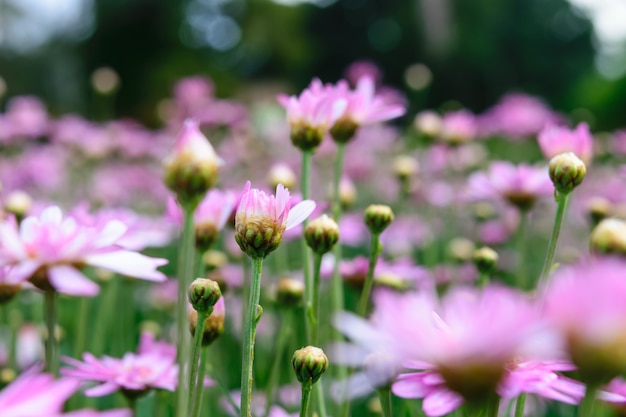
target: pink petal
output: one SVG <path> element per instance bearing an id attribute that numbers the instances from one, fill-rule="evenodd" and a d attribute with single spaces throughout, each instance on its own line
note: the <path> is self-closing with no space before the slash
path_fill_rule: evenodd
<path id="1" fill-rule="evenodd" d="M 108 222 L 100 232 L 97 239 L 95 239 L 92 243 L 95 247 L 99 247 L 99 248 L 111 245 L 121 238 L 127 231 L 127 226 L 119 220 L 113 220 Z"/>
<path id="2" fill-rule="evenodd" d="M 86 396 L 91 397 L 98 397 L 108 395 L 113 393 L 120 389 L 120 388 L 117 384 L 109 382 L 94 387 L 89 389 L 84 392 Z"/>
<path id="3" fill-rule="evenodd" d="M 66 265 L 59 265 L 48 268 L 48 278 L 53 287 L 60 293 L 78 296 L 86 296 L 90 297 L 98 294 L 100 290 L 99 286 L 93 282 L 72 266 Z"/>
<path id="4" fill-rule="evenodd" d="M 287 220 L 286 231 L 302 223 L 305 219 L 309 217 L 314 210 L 316 206 L 315 202 L 311 200 L 304 200 L 299 203 L 290 210 Z"/>
<path id="5" fill-rule="evenodd" d="M 52 206 L 47 208 L 41 213 L 40 218 L 40 223 L 47 223 L 60 224 L 62 220 L 63 216 L 60 208 L 56 206 Z"/>
<path id="6" fill-rule="evenodd" d="M 423 403 L 423 410 L 428 417 L 438 417 L 446 415 L 464 403 L 462 397 L 455 393 L 444 388 L 443 388 L 425 396 Z"/>
<path id="7" fill-rule="evenodd" d="M 92 255 L 85 258 L 85 262 L 90 265 L 113 271 L 123 275 L 154 281 L 166 281 L 166 276 L 155 269 L 159 266 L 165 265 L 168 261 L 161 258 L 153 258 L 131 251 L 120 250 L 118 251 Z"/>

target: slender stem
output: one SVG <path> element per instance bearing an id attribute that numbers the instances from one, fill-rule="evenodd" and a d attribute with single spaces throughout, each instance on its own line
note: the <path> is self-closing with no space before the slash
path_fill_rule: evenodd
<path id="1" fill-rule="evenodd" d="M 479 288 L 483 288 L 489 284 L 490 280 L 490 274 L 485 272 L 480 272 L 477 280 Z"/>
<path id="2" fill-rule="evenodd" d="M 517 287 L 523 289 L 528 289 L 529 286 L 526 262 L 526 252 L 527 248 L 526 241 L 526 231 L 528 223 L 528 210 L 520 210 L 520 222 L 518 228 L 516 239 L 517 265 Z"/>
<path id="3" fill-rule="evenodd" d="M 291 334 L 292 318 L 292 311 L 288 309 L 284 309 L 276 347 L 274 355 L 274 360 L 270 374 L 268 384 L 266 390 L 266 399 L 265 416 L 269 416 L 269 412 L 274 400 L 274 391 L 279 382 L 280 373 L 283 362 L 283 358 L 287 343 Z"/>
<path id="4" fill-rule="evenodd" d="M 312 381 L 307 381 L 302 383 L 302 397 L 301 402 L 300 417 L 307 417 L 311 394 L 312 388 Z"/>
<path id="5" fill-rule="evenodd" d="M 325 397 L 323 387 L 320 379 L 315 385 L 315 397 L 317 401 L 317 417 L 326 417 L 327 413 L 325 403 Z"/>
<path id="6" fill-rule="evenodd" d="M 373 287 L 374 279 L 374 273 L 380 250 L 379 251 L 380 241 L 380 234 L 372 233 L 371 240 L 371 246 L 369 260 L 369 267 L 361 297 L 359 305 L 358 314 L 363 317 L 365 316 L 369 302 L 370 295 Z"/>
<path id="7" fill-rule="evenodd" d="M 383 417 L 393 417 L 391 397 L 391 391 L 389 387 L 379 388 L 378 391 L 380 402 L 381 402 L 382 414 Z"/>
<path id="8" fill-rule="evenodd" d="M 103 290 L 103 293 L 98 302 L 98 309 L 96 321 L 99 325 L 98 331 L 95 331 L 93 335 L 93 341 L 90 352 L 97 356 L 102 355 L 106 349 L 106 336 L 110 334 L 109 330 L 110 328 L 111 320 L 115 315 L 113 310 L 116 308 L 116 298 L 118 290 L 117 289 L 120 284 L 118 277 L 114 277 L 105 283 Z"/>
<path id="9" fill-rule="evenodd" d="M 523 417 L 524 413 L 526 399 L 526 395 L 527 394 L 523 393 L 518 396 L 518 397 L 516 401 L 515 410 L 515 417 Z"/>
<path id="10" fill-rule="evenodd" d="M 313 281 L 311 303 L 312 313 L 309 317 L 311 322 L 311 334 L 310 338 L 312 346 L 318 346 L 319 332 L 319 323 L 320 301 L 320 279 L 321 271 L 322 255 L 315 253 L 314 256 L 314 262 Z"/>
<path id="11" fill-rule="evenodd" d="M 198 312 L 192 348 L 191 363 L 191 370 L 188 384 L 189 388 L 188 399 L 188 404 L 194 404 L 194 398 L 198 397 L 203 387 L 203 383 L 198 378 L 198 373 L 201 351 L 202 353 L 202 341 L 204 330 L 206 320 L 212 312 L 212 308 L 208 311 Z"/>
<path id="12" fill-rule="evenodd" d="M 192 280 L 195 269 L 194 228 L 193 214 L 194 208 L 184 208 L 184 224 L 181 239 L 181 243 L 177 266 L 178 286 L 177 327 L 178 342 L 177 347 L 179 373 L 178 378 L 177 401 L 176 415 L 181 416 L 187 416 L 189 408 L 188 397 L 189 390 L 187 374 L 188 370 L 188 363 L 190 340 L 190 335 L 187 329 L 187 316 L 186 312 L 187 304 L 187 290 Z"/>
<path id="13" fill-rule="evenodd" d="M 89 299 L 83 296 L 79 301 L 79 314 L 76 327 L 76 334 L 74 348 L 74 357 L 78 359 L 85 350 L 85 346 L 87 329 L 87 324 L 89 312 Z"/>
<path id="14" fill-rule="evenodd" d="M 54 376 L 58 376 L 59 365 L 58 346 L 55 329 L 57 322 L 57 294 L 53 291 L 46 291 L 44 294 L 44 309 L 45 321 L 47 332 L 47 339 L 45 349 L 46 370 Z"/>
<path id="15" fill-rule="evenodd" d="M 254 347 L 257 324 L 262 314 L 262 309 L 259 304 L 260 298 L 260 292 L 263 258 L 252 258 L 253 267 L 252 274 L 252 280 L 246 318 L 244 324 L 242 366 L 241 383 L 242 388 L 241 399 L 241 417 L 251 417 L 251 404 L 252 396 L 253 374 Z"/>
<path id="16" fill-rule="evenodd" d="M 564 217 L 569 199 L 570 194 L 556 194 L 557 204 L 557 209 L 553 228 L 541 275 L 540 278 L 540 284 L 547 284 L 551 270 L 559 236 L 561 227 Z"/>
<path id="17" fill-rule="evenodd" d="M 301 186 L 302 198 L 305 200 L 310 198 L 310 189 L 311 167 L 312 151 L 308 151 L 302 151 Z M 305 285 L 305 295 L 308 300 L 310 300 L 313 291 L 313 284 L 310 267 L 310 249 L 306 243 L 305 239 L 301 239 L 302 260 Z M 310 338 L 312 334 L 314 325 L 310 319 L 311 313 L 311 305 L 307 301 L 307 305 L 304 310 L 305 316 L 305 321 L 307 330 L 307 334 Z M 304 226 L 305 228 L 309 220 L 304 220 Z"/>
<path id="18" fill-rule="evenodd" d="M 594 410 L 596 403 L 596 398 L 597 388 L 591 385 L 587 385 L 585 395 L 579 407 L 578 412 L 578 417 L 595 417 L 594 413 L 599 410 Z"/>
<path id="19" fill-rule="evenodd" d="M 197 380 L 193 382 L 196 384 L 196 392 L 193 398 L 192 405 L 191 409 L 192 411 L 191 417 L 195 417 L 199 416 L 201 406 L 204 392 L 204 381 L 205 377 L 206 365 L 208 353 L 208 347 L 204 347 L 201 352 L 199 367 L 197 374 Z M 226 397 L 230 398 L 230 394 Z"/>
<path id="20" fill-rule="evenodd" d="M 491 401 L 490 401 L 488 406 L 487 417 L 498 417 L 500 402 L 500 397 L 496 397 Z"/>

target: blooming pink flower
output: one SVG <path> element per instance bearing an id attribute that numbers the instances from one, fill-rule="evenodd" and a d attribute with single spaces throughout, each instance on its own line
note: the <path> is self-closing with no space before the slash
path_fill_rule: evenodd
<path id="1" fill-rule="evenodd" d="M 77 389 L 80 383 L 78 380 L 66 378 L 55 380 L 51 375 L 38 373 L 34 370 L 30 370 L 20 376 L 0 392 L 0 408 L 3 417 L 39 417 L 43 416 L 54 417 L 131 417 L 131 410 L 113 410 L 106 412 L 99 412 L 91 410 L 81 410 L 66 414 L 62 414 L 63 406 L 65 402 Z"/>
<path id="2" fill-rule="evenodd" d="M 443 116 L 440 134 L 441 139 L 446 143 L 453 144 L 460 144 L 472 141 L 476 136 L 478 132 L 478 129 L 476 117 L 470 111 L 465 110 L 458 111 L 447 113 Z"/>
<path id="3" fill-rule="evenodd" d="M 384 100 L 381 96 L 377 95 L 375 89 L 375 82 L 373 78 L 369 76 L 364 76 L 359 79 L 355 90 L 350 90 L 348 83 L 342 80 L 337 84 L 335 93 L 346 100 L 347 105 L 343 113 L 339 119 L 349 121 L 359 126 L 381 122 L 402 116 L 406 110 L 404 106 L 397 104 L 390 104 Z"/>
<path id="4" fill-rule="evenodd" d="M 300 224 L 315 210 L 315 203 L 310 200 L 303 200 L 292 208 L 292 204 L 289 191 L 281 183 L 276 187 L 276 195 L 268 195 L 264 192 L 257 189 L 251 189 L 251 184 L 248 180 L 245 187 L 235 215 L 235 238 L 242 251 L 253 257 L 259 257 L 263 258 L 278 247 L 281 241 L 283 232 Z"/>
<path id="5" fill-rule="evenodd" d="M 538 198 L 550 196 L 554 194 L 554 187 L 550 179 L 546 168 L 541 168 L 523 164 L 517 165 L 504 161 L 493 161 L 487 172 L 476 172 L 469 175 L 466 196 L 470 201 L 493 200 L 504 200 L 522 209 L 529 209 Z"/>
<path id="6" fill-rule="evenodd" d="M 176 351 L 175 346 L 160 341 L 156 341 L 151 333 L 143 332 L 137 353 L 128 352 L 121 359 L 104 356 L 101 360 L 88 353 L 83 353 L 83 362 L 67 357 L 63 360 L 74 368 L 61 368 L 62 375 L 76 378 L 88 382 L 97 382 L 102 383 L 85 391 L 86 396 L 104 396 L 122 390 L 133 392 L 139 395 L 153 388 L 157 388 L 174 391 L 177 385 L 178 367 L 176 363 Z"/>
<path id="7" fill-rule="evenodd" d="M 587 164 L 591 161 L 593 154 L 593 138 L 586 123 L 580 123 L 573 131 L 566 127 L 549 124 L 539 132 L 538 141 L 540 147 L 543 154 L 548 160 L 561 153 L 572 152 Z"/>
<path id="8" fill-rule="evenodd" d="M 95 227 L 85 226 L 71 216 L 64 216 L 58 207 L 53 206 L 44 210 L 39 217 L 31 216 L 24 219 L 18 228 L 15 222 L 10 220 L 0 223 L 0 265 L 13 265 L 12 275 L 17 283 L 26 278 L 44 290 L 52 290 L 71 295 L 93 296 L 99 292 L 99 287 L 79 271 L 82 266 L 89 265 L 148 280 L 159 281 L 165 280 L 165 276 L 155 268 L 167 263 L 166 259 L 153 258 L 121 248 L 115 244 L 127 231 L 127 227 L 119 221 L 114 220 Z"/>

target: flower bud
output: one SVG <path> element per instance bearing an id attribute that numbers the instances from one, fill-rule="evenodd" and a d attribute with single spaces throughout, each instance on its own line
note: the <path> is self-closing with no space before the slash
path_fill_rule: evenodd
<path id="1" fill-rule="evenodd" d="M 583 181 L 586 173 L 586 165 L 573 153 L 569 152 L 567 153 L 559 154 L 551 159 L 549 165 L 549 175 L 556 189 L 559 193 L 568 194 Z"/>
<path id="2" fill-rule="evenodd" d="M 220 298 L 215 305 L 213 311 L 205 321 L 202 338 L 202 346 L 208 346 L 224 333 L 225 308 L 223 298 Z M 198 312 L 195 310 L 190 310 L 188 314 L 189 322 L 189 328 L 192 335 L 194 337 L 197 328 L 198 316 Z"/>
<path id="3" fill-rule="evenodd" d="M 434 137 L 438 136 L 441 132 L 442 128 L 442 119 L 440 115 L 432 111 L 422 111 L 416 115 L 414 122 L 414 126 L 419 133 L 427 137 Z"/>
<path id="4" fill-rule="evenodd" d="M 372 234 L 379 234 L 383 232 L 391 223 L 394 219 L 394 215 L 392 210 L 389 206 L 385 205 L 371 205 L 366 208 L 364 218 L 365 223 L 368 228 Z"/>
<path id="5" fill-rule="evenodd" d="M 419 169 L 419 164 L 415 158 L 407 155 L 399 155 L 394 159 L 393 164 L 393 170 L 397 178 L 403 181 L 407 181 L 417 173 Z"/>
<path id="6" fill-rule="evenodd" d="M 165 185 L 176 194 L 179 203 L 185 208 L 195 208 L 205 195 L 208 190 L 216 184 L 218 178 L 219 168 L 222 162 L 207 139 L 200 131 L 197 123 L 188 119 L 184 124 L 183 131 L 179 134 L 173 154 L 166 161 L 164 179 Z"/>
<path id="7" fill-rule="evenodd" d="M 203 253 L 209 250 L 217 239 L 219 235 L 219 230 L 216 224 L 210 221 L 204 221 L 206 222 L 199 223 L 195 225 L 195 245 L 197 250 Z"/>
<path id="8" fill-rule="evenodd" d="M 626 255 L 626 221 L 615 218 L 608 218 L 599 222 L 597 226 L 592 231 L 590 237 L 590 251 L 594 253 L 607 254 L 615 254 Z"/>
<path id="9" fill-rule="evenodd" d="M 337 120 L 330 130 L 330 134 L 334 141 L 339 144 L 346 144 L 354 137 L 359 126 L 356 122 L 348 118 L 342 118 Z"/>
<path id="10" fill-rule="evenodd" d="M 498 261 L 499 257 L 497 252 L 492 249 L 488 247 L 482 247 L 474 251 L 472 259 L 474 264 L 480 273 L 486 274 L 490 274 L 494 272 L 497 266 Z"/>
<path id="11" fill-rule="evenodd" d="M 289 165 L 283 163 L 273 164 L 268 174 L 267 179 L 271 188 L 275 189 L 279 184 L 283 184 L 286 188 L 291 189 L 297 186 L 297 180 L 296 176 L 294 172 Z"/>
<path id="12" fill-rule="evenodd" d="M 222 296 L 218 283 L 212 280 L 204 278 L 196 278 L 189 287 L 188 292 L 188 298 L 195 311 L 205 312 L 210 310 Z"/>
<path id="13" fill-rule="evenodd" d="M 613 207 L 612 203 L 608 200 L 599 196 L 594 198 L 590 199 L 587 205 L 588 214 L 590 218 L 593 225 L 595 226 L 604 219 L 611 216 L 611 214 L 613 211 Z"/>
<path id="14" fill-rule="evenodd" d="M 497 213 L 496 209 L 493 204 L 493 203 L 485 201 L 475 203 L 472 207 L 473 216 L 476 220 L 480 222 L 490 220 L 497 218 Z"/>
<path id="15" fill-rule="evenodd" d="M 304 231 L 304 237 L 309 247 L 316 253 L 320 255 L 329 252 L 339 239 L 339 228 L 336 222 L 325 214 L 308 223 Z"/>
<path id="16" fill-rule="evenodd" d="M 276 288 L 276 301 L 279 305 L 287 308 L 296 307 L 300 305 L 303 299 L 304 293 L 304 286 L 302 282 L 291 278 L 283 278 L 278 281 Z"/>
<path id="17" fill-rule="evenodd" d="M 455 238 L 450 241 L 447 246 L 447 252 L 450 258 L 456 262 L 463 263 L 471 260 L 475 250 L 475 244 L 471 240 L 464 238 Z"/>
<path id="18" fill-rule="evenodd" d="M 208 270 L 214 270 L 220 268 L 228 263 L 228 256 L 222 252 L 217 250 L 207 250 L 203 255 L 202 259 Z"/>
<path id="19" fill-rule="evenodd" d="M 328 365 L 328 359 L 322 349 L 311 346 L 306 346 L 294 352 L 292 359 L 292 364 L 299 382 L 304 383 L 308 382 L 315 383 L 327 369 Z"/>
<path id="20" fill-rule="evenodd" d="M 0 305 L 7 303 L 11 300 L 18 294 L 21 289 L 21 285 L 12 285 L 4 284 L 0 283 Z"/>
<path id="21" fill-rule="evenodd" d="M 309 125 L 305 123 L 300 123 L 291 125 L 290 138 L 294 146 L 303 151 L 314 151 L 322 142 L 325 135 L 325 129 L 322 127 L 317 127 Z"/>
<path id="22" fill-rule="evenodd" d="M 26 193 L 22 191 L 17 190 L 11 192 L 6 198 L 4 202 L 4 208 L 7 213 L 10 213 L 15 215 L 18 221 L 21 221 L 28 213 L 31 209 L 32 205 L 32 200 L 30 196 Z"/>

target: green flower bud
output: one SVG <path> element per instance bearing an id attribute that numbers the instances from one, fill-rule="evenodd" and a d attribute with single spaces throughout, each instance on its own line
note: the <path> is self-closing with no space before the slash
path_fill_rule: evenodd
<path id="1" fill-rule="evenodd" d="M 371 205 L 365 209 L 365 214 L 364 219 L 365 223 L 372 234 L 379 234 L 383 232 L 391 223 L 394 219 L 394 215 L 392 210 L 389 206 L 385 205 Z"/>
<path id="2" fill-rule="evenodd" d="M 472 259 L 473 254 L 475 250 L 475 244 L 471 240 L 464 238 L 459 237 L 453 239 L 448 243 L 447 248 L 447 252 L 449 257 L 456 262 L 461 263 L 467 262 Z"/>
<path id="3" fill-rule="evenodd" d="M 213 311 L 205 321 L 202 337 L 202 346 L 208 346 L 213 343 L 216 339 L 224 333 L 224 322 L 225 318 L 224 309 L 224 302 L 217 302 Z M 188 314 L 189 322 L 189 328 L 192 335 L 194 337 L 197 328 L 198 316 L 198 312 L 194 310 L 190 310 Z"/>
<path id="4" fill-rule="evenodd" d="M 278 281 L 276 288 L 276 302 L 281 306 L 288 308 L 299 306 L 302 302 L 304 294 L 304 286 L 302 282 L 291 278 L 283 278 Z"/>
<path id="5" fill-rule="evenodd" d="M 292 364 L 294 368 L 298 381 L 302 383 L 309 382 L 315 383 L 327 369 L 328 365 L 328 359 L 322 349 L 311 346 L 306 346 L 294 352 L 292 359 Z"/>
<path id="6" fill-rule="evenodd" d="M 320 127 L 315 127 L 305 124 L 297 124 L 291 126 L 290 138 L 294 146 L 303 151 L 314 151 L 322 142 L 325 135 L 325 130 Z"/>
<path id="7" fill-rule="evenodd" d="M 217 225 L 212 222 L 203 222 L 195 225 L 195 245 L 198 250 L 203 253 L 209 250 L 217 239 L 219 235 L 219 231 Z"/>
<path id="8" fill-rule="evenodd" d="M 343 118 L 335 122 L 335 123 L 331 128 L 329 132 L 334 141 L 339 144 L 343 144 L 347 143 L 354 137 L 359 126 L 357 123 L 350 119 Z"/>
<path id="9" fill-rule="evenodd" d="M 488 247 L 482 247 L 474 251 L 472 259 L 474 264 L 479 272 L 486 274 L 490 274 L 494 272 L 497 266 L 499 258 L 498 253 L 492 249 Z"/>
<path id="10" fill-rule="evenodd" d="M 616 218 L 608 218 L 599 222 L 597 226 L 592 231 L 590 237 L 590 251 L 594 253 L 609 254 L 619 254 L 623 256 L 626 255 L 626 221 Z"/>
<path id="11" fill-rule="evenodd" d="M 188 297 L 190 302 L 194 309 L 194 310 L 204 312 L 208 311 L 215 305 L 222 295 L 218 283 L 212 280 L 204 278 L 196 278 L 189 287 L 188 292 Z"/>
<path id="12" fill-rule="evenodd" d="M 583 161 L 578 158 L 574 153 L 569 152 L 560 154 L 552 158 L 549 163 L 549 174 L 557 192 L 565 194 L 569 193 L 583 181 L 586 173 L 586 167 Z"/>
<path id="13" fill-rule="evenodd" d="M 316 253 L 320 255 L 329 252 L 339 239 L 339 228 L 336 222 L 328 216 L 324 214 L 308 224 L 304 231 L 304 237 L 309 247 Z"/>
<path id="14" fill-rule="evenodd" d="M 604 198 L 600 197 L 595 197 L 590 200 L 587 206 L 588 214 L 590 218 L 593 225 L 596 226 L 600 222 L 606 218 L 611 216 L 611 213 L 613 213 L 613 207 L 612 203 L 608 200 Z"/>

